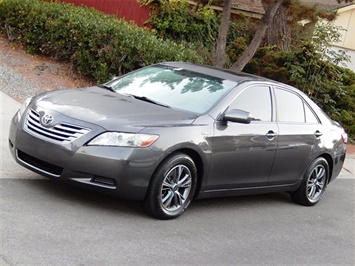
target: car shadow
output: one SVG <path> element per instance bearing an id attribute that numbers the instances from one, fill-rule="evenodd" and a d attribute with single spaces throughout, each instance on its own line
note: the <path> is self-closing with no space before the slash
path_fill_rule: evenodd
<path id="1" fill-rule="evenodd" d="M 47 179 L 36 179 L 28 180 L 21 179 L 15 181 L 21 183 L 26 189 L 27 193 L 31 193 L 37 197 L 41 197 L 48 202 L 64 202 L 73 206 L 77 205 L 81 208 L 85 208 L 94 211 L 99 210 L 111 215 L 124 216 L 130 218 L 143 218 L 152 219 L 142 210 L 140 202 L 125 200 L 119 198 L 83 188 L 82 187 Z M 288 193 L 272 193 L 268 194 L 262 194 L 256 195 L 202 199 L 195 200 L 189 207 L 188 213 L 191 215 L 194 213 L 212 212 L 241 210 L 246 208 L 252 211 L 260 210 L 266 207 L 273 206 L 281 207 L 287 205 L 293 205 Z"/>
<path id="2" fill-rule="evenodd" d="M 247 205 L 249 207 L 257 206 L 258 207 L 263 207 L 264 205 L 277 204 L 288 204 L 292 203 L 289 194 L 285 192 L 279 192 L 277 193 L 269 193 L 253 195 L 246 195 L 236 196 L 224 197 L 204 199 L 199 199 L 195 201 L 194 205 L 201 207 L 206 207 L 206 206 L 210 207 L 214 206 L 218 207 L 222 205 L 226 207 L 231 207 L 229 206 L 238 207 L 243 207 Z"/>
<path id="3" fill-rule="evenodd" d="M 73 206 L 76 205 L 89 209 L 99 209 L 111 213 L 124 213 L 133 217 L 141 217 L 148 216 L 141 210 L 140 202 L 136 201 L 130 201 L 117 198 L 112 196 L 82 188 L 79 186 L 71 185 L 53 180 L 41 179 L 36 179 L 32 180 L 20 180 L 31 192 L 46 198 L 46 200 L 55 202 L 56 201 L 69 203 Z"/>
<path id="4" fill-rule="evenodd" d="M 195 200 L 189 208 L 188 212 L 191 213 L 193 212 L 209 216 L 214 215 L 210 213 L 212 212 L 219 213 L 219 215 L 226 215 L 227 213 L 240 212 L 240 214 L 244 213 L 253 213 L 272 209 L 276 208 L 280 209 L 287 208 L 292 208 L 299 205 L 293 203 L 289 194 L 285 192 L 279 192 L 277 193 L 273 193 L 253 195 L 247 195 L 227 197 L 200 199 Z"/>

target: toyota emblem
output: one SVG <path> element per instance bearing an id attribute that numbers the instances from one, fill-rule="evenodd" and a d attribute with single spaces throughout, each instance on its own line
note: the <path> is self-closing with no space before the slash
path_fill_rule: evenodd
<path id="1" fill-rule="evenodd" d="M 41 120 L 42 124 L 42 125 L 47 126 L 51 124 L 54 120 L 53 116 L 49 114 L 45 114 L 45 116 L 44 114 Z"/>

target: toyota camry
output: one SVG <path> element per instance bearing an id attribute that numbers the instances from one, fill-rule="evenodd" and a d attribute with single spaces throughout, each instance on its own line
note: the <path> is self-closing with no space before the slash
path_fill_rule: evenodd
<path id="1" fill-rule="evenodd" d="M 19 164 L 33 171 L 50 178 L 69 182 L 127 199 L 141 201 L 144 208 L 149 214 L 158 219 L 169 219 L 181 216 L 194 198 L 202 198 L 276 192 L 288 192 L 294 202 L 310 207 L 320 201 L 328 184 L 337 177 L 342 168 L 346 152 L 347 135 L 339 124 L 331 119 L 312 101 L 302 92 L 288 85 L 267 79 L 243 73 L 235 73 L 220 69 L 178 62 L 169 62 L 148 66 L 114 79 L 104 84 L 87 88 L 63 90 L 43 93 L 25 101 L 14 117 L 10 129 L 9 145 L 12 155 Z"/>

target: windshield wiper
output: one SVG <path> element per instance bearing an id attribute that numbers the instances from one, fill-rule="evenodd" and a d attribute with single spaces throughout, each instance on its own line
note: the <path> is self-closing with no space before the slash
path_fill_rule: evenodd
<path id="1" fill-rule="evenodd" d="M 98 84 L 98 87 L 106 89 L 113 92 L 116 92 L 113 88 L 109 86 L 104 84 L 100 84 L 99 86 Z"/>
<path id="2" fill-rule="evenodd" d="M 156 105 L 163 106 L 161 107 L 171 108 L 171 107 L 162 103 L 156 101 L 145 96 L 139 96 L 131 94 L 124 94 L 126 95 L 134 98 L 140 100 L 147 102 L 152 103 Z"/>

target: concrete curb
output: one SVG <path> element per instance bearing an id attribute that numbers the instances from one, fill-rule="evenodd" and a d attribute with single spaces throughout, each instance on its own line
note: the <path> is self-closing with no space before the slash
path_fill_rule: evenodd
<path id="1" fill-rule="evenodd" d="M 0 148 L 1 152 L 0 159 L 0 179 L 37 179 L 41 179 L 44 178 L 30 171 L 25 168 L 18 165 L 12 157 L 8 147 L 8 137 L 9 129 L 12 118 L 21 106 L 21 104 L 12 98 L 1 91 L 0 92 L 0 108 L 1 112 L 0 123 Z M 1 260 L 0 258 L 0 266 L 1 264 Z"/>
<path id="2" fill-rule="evenodd" d="M 1 113 L 0 121 L 0 125 L 1 129 L 0 134 L 1 144 L 5 139 L 6 143 L 7 143 L 8 135 L 8 131 L 10 123 L 11 120 L 13 116 L 17 111 L 20 108 L 21 104 L 1 91 L 0 92 Z M 6 145 L 7 148 L 7 144 Z"/>

